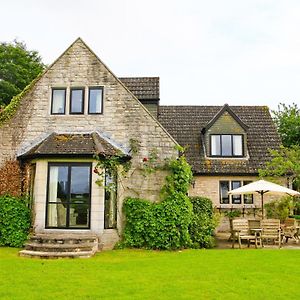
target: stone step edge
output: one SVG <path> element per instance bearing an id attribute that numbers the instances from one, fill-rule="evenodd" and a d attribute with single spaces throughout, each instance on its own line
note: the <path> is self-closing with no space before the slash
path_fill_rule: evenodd
<path id="1" fill-rule="evenodd" d="M 98 239 L 99 238 L 87 237 L 67 237 L 69 236 L 64 237 L 52 236 L 54 237 L 44 236 L 32 236 L 28 238 L 32 240 L 41 240 L 58 241 L 97 241 Z"/>
<path id="2" fill-rule="evenodd" d="M 55 244 L 47 243 L 34 243 L 28 242 L 25 244 L 25 248 L 27 246 L 37 248 L 50 248 L 48 249 L 57 248 L 67 248 L 71 249 L 78 248 L 91 248 L 91 249 L 98 246 L 98 244 L 96 243 L 71 243 L 63 244 L 65 243 L 60 244 L 60 243 Z"/>
<path id="3" fill-rule="evenodd" d="M 97 235 L 91 234 L 77 234 L 71 233 L 71 234 L 53 233 L 37 233 L 30 236 L 33 238 L 37 238 L 56 239 L 97 239 L 98 237 Z"/>
<path id="4" fill-rule="evenodd" d="M 21 250 L 19 253 L 20 256 L 31 257 L 49 257 L 47 258 L 55 257 L 60 258 L 67 257 L 65 258 L 72 257 L 90 257 L 94 255 L 95 253 L 94 251 L 90 251 L 74 252 L 49 252 L 37 251 L 25 250 Z"/>

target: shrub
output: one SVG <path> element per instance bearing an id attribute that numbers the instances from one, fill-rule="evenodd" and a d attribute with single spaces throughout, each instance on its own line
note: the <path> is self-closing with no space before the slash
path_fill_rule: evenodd
<path id="1" fill-rule="evenodd" d="M 0 245 L 5 246 L 17 247 L 21 247 L 27 238 L 29 232 L 30 226 L 30 221 L 31 217 L 30 210 L 28 207 L 26 199 L 23 199 L 7 195 L 3 196 L 0 196 Z"/>
<path id="2" fill-rule="evenodd" d="M 214 243 L 213 232 L 216 226 L 216 222 L 214 216 L 212 203 L 210 199 L 202 197 L 189 197 L 193 207 L 193 213 L 191 223 L 189 227 L 189 231 L 192 243 L 192 248 L 209 248 L 213 247 Z"/>
<path id="3" fill-rule="evenodd" d="M 126 218 L 126 223 L 124 233 L 124 238 L 123 245 L 130 247 L 141 247 L 151 249 L 176 249 L 189 247 L 191 243 L 190 236 L 188 231 L 192 216 L 192 207 L 188 197 L 187 193 L 192 177 L 191 169 L 186 161 L 184 156 L 169 162 L 170 175 L 166 177 L 166 183 L 162 190 L 163 201 L 159 203 L 151 203 L 146 200 L 135 198 L 126 198 L 124 204 L 124 210 Z"/>
<path id="4" fill-rule="evenodd" d="M 233 219 L 241 216 L 241 211 L 239 210 L 232 210 L 228 211 L 225 211 L 224 215 L 230 219 Z"/>
<path id="5" fill-rule="evenodd" d="M 292 197 L 288 196 L 286 196 L 277 201 L 273 201 L 268 203 L 264 205 L 266 212 L 267 219 L 268 218 L 272 218 L 279 219 L 283 222 L 289 216 L 291 211 L 292 211 L 294 206 Z"/>

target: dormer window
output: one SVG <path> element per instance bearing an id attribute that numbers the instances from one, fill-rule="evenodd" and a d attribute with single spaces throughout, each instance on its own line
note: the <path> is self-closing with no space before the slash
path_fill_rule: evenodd
<path id="1" fill-rule="evenodd" d="M 243 135 L 225 134 L 211 134 L 210 137 L 210 154 L 211 156 L 220 157 L 241 157 L 244 155 L 243 146 Z"/>

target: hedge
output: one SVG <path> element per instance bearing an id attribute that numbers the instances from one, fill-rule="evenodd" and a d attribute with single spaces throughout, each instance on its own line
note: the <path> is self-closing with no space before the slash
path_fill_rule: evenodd
<path id="1" fill-rule="evenodd" d="M 22 247 L 24 243 L 28 236 L 29 231 L 31 223 L 31 214 L 27 204 L 27 200 L 23 198 L 19 198 L 7 195 L 3 195 L 5 196 L 0 196 L 0 246 Z"/>

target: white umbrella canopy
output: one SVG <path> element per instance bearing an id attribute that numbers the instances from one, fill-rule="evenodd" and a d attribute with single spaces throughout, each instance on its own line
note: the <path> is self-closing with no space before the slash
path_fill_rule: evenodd
<path id="1" fill-rule="evenodd" d="M 260 181 L 253 182 L 251 183 L 236 189 L 230 191 L 229 194 L 234 195 L 243 194 L 247 194 L 256 192 L 260 194 L 261 195 L 262 207 L 262 217 L 264 216 L 263 205 L 263 196 L 265 193 L 282 194 L 287 194 L 291 196 L 299 196 L 300 194 L 299 192 L 293 190 L 274 183 L 263 180 L 258 180 Z"/>

